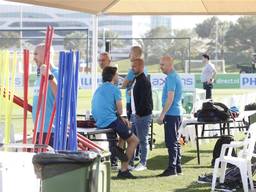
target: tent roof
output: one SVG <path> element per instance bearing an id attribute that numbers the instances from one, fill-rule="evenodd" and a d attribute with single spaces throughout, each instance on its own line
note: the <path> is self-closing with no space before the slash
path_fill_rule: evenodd
<path id="1" fill-rule="evenodd" d="M 25 3 L 45 6 L 59 8 L 96 14 L 123 15 L 245 15 L 256 14 L 256 0 L 74 0 L 11 0 L 7 0 L 9 1 Z"/>

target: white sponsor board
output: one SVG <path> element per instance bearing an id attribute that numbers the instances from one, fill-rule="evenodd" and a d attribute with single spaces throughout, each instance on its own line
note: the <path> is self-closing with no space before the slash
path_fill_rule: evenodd
<path id="1" fill-rule="evenodd" d="M 23 87 L 23 75 L 21 74 L 16 74 L 15 79 L 15 87 Z M 11 76 L 9 79 L 9 87 L 11 83 Z"/>
<path id="2" fill-rule="evenodd" d="M 195 76 L 190 74 L 182 74 L 180 75 L 182 80 L 183 89 L 187 91 L 194 90 L 195 88 Z M 152 88 L 156 89 L 160 89 L 163 88 L 165 81 L 166 75 L 162 74 L 152 74 L 151 76 L 150 74 L 151 85 L 152 83 Z M 83 74 L 81 74 L 79 78 L 79 87 L 83 89 L 90 89 L 92 86 L 92 80 L 91 75 Z M 102 80 L 101 76 L 97 78 L 98 84 L 101 84 Z M 121 82 L 121 78 L 120 76 L 120 80 Z"/>
<path id="3" fill-rule="evenodd" d="M 256 74 L 241 74 L 240 77 L 240 88 L 256 88 Z"/>
<path id="4" fill-rule="evenodd" d="M 78 81 L 79 88 L 86 89 L 91 89 L 92 87 L 92 79 L 91 75 L 85 74 L 80 74 L 79 77 L 79 83 Z M 97 79 L 98 85 L 101 84 L 102 80 L 102 79 L 99 75 Z"/>
<path id="5" fill-rule="evenodd" d="M 190 91 L 190 90 L 194 90 L 195 88 L 195 76 L 191 74 L 180 74 L 182 82 L 183 88 L 183 90 Z M 150 77 L 151 83 L 153 88 L 163 88 L 165 82 L 166 76 L 167 75 L 161 74 L 152 74 Z"/>
<path id="6" fill-rule="evenodd" d="M 91 75 L 85 74 L 80 74 L 79 77 L 79 83 L 78 81 L 79 88 L 86 89 L 91 89 L 92 87 L 92 79 Z M 124 79 L 124 76 L 120 75 L 119 74 L 118 85 L 120 87 L 121 87 L 123 83 Z M 100 76 L 98 76 L 97 81 L 98 81 L 98 85 L 100 85 L 102 82 L 102 77 Z"/>
<path id="7" fill-rule="evenodd" d="M 15 81 L 15 87 L 23 87 L 23 75 L 22 74 L 18 74 L 17 76 L 16 74 Z"/>

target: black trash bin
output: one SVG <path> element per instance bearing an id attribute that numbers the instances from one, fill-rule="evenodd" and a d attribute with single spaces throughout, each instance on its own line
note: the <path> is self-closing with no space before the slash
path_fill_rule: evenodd
<path id="1" fill-rule="evenodd" d="M 41 180 L 41 192 L 102 192 L 106 192 L 110 191 L 110 165 L 109 161 L 98 154 L 94 152 L 68 152 L 46 153 L 39 153 L 33 156 L 33 162 L 36 174 Z"/>

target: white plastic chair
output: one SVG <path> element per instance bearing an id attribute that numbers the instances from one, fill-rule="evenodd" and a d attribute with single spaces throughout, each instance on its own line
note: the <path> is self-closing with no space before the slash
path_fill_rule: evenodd
<path id="1" fill-rule="evenodd" d="M 249 191 L 248 186 L 248 178 L 251 190 L 254 191 L 254 189 L 252 177 L 251 162 L 252 156 L 254 156 L 254 149 L 256 141 L 256 123 L 255 123 L 251 125 L 250 126 L 247 135 L 244 141 L 238 142 L 232 142 L 229 144 L 224 144 L 222 147 L 220 157 L 215 160 L 215 164 L 213 172 L 212 185 L 212 191 L 214 191 L 218 174 L 219 174 L 220 179 L 220 183 L 224 183 L 226 167 L 227 167 L 227 163 L 229 163 L 236 166 L 240 169 L 241 179 L 242 179 L 243 187 L 244 192 L 248 192 Z M 232 150 L 235 148 L 242 148 L 237 157 L 232 156 Z M 225 154 L 227 150 L 228 150 L 227 156 L 226 154 Z M 219 170 L 219 165 L 221 165 L 221 167 Z"/>

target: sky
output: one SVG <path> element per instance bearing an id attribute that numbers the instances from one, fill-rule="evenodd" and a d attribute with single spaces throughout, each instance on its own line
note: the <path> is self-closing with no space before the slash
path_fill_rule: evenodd
<path id="1" fill-rule="evenodd" d="M 211 17 L 213 16 L 202 16 L 195 15 L 191 16 L 172 16 L 172 26 L 174 29 L 191 28 L 195 27 L 195 25 L 202 22 L 206 19 Z M 230 21 L 234 22 L 241 16 L 235 16 L 231 15 L 233 16 L 218 16 L 218 18 L 222 21 Z"/>

